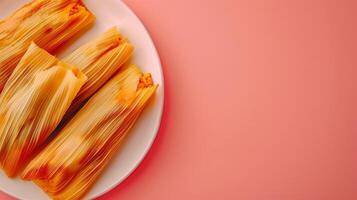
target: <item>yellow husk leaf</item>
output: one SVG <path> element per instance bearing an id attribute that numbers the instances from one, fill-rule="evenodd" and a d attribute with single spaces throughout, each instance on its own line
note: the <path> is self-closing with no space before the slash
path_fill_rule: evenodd
<path id="1" fill-rule="evenodd" d="M 77 69 L 60 61 L 33 43 L 23 57 L 7 82 L 0 96 L 0 164 L 8 176 L 12 177 L 16 176 L 20 169 L 24 167 L 29 158 L 39 146 L 43 143 L 58 124 L 78 92 L 88 78 Z"/>
<path id="2" fill-rule="evenodd" d="M 81 31 L 93 22 L 95 18 L 85 7 L 81 1 L 82 0 L 35 0 L 24 6 L 11 15 L 0 22 L 0 91 L 2 90 L 7 80 L 18 63 L 28 48 L 32 41 L 42 48 L 50 52 L 52 52 L 63 43 L 67 41 L 77 33 Z"/>
<path id="3" fill-rule="evenodd" d="M 67 116 L 73 115 L 84 102 L 86 100 L 90 97 L 113 76 L 124 63 L 129 60 L 133 52 L 134 47 L 125 39 L 121 36 L 116 27 L 113 27 L 95 39 L 81 47 L 68 56 L 63 59 L 63 61 L 78 67 L 88 78 L 88 80 L 82 88 L 73 102 L 66 115 Z"/>
<path id="4" fill-rule="evenodd" d="M 22 173 L 22 178 L 26 180 L 32 180 L 36 183 L 50 196 L 54 199 L 63 200 L 72 200 L 81 199 L 87 192 L 103 171 L 117 151 L 122 140 L 134 124 L 150 98 L 156 90 L 157 86 L 153 84 L 150 74 L 143 74 L 136 66 L 130 66 L 124 71 L 120 73 L 113 78 L 88 101 L 85 105 L 64 128 L 52 142 L 32 160 Z"/>

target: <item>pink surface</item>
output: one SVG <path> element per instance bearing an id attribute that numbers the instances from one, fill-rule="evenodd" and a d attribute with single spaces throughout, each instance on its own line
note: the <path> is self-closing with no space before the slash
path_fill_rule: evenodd
<path id="1" fill-rule="evenodd" d="M 159 199 L 180 200 L 215 199 L 244 200 L 357 200 L 356 147 L 357 86 L 356 49 L 357 45 L 356 10 L 356 1 L 330 0 L 246 0 L 203 1 L 173 0 L 169 1 L 155 0 L 147 1 L 125 0 L 143 21 L 151 33 L 161 55 L 166 82 L 165 112 L 158 137 L 147 157 L 137 170 L 117 188 L 100 198 L 100 200 L 155 200 Z M 4 195 L 0 195 L 0 199 L 12 199 Z"/>

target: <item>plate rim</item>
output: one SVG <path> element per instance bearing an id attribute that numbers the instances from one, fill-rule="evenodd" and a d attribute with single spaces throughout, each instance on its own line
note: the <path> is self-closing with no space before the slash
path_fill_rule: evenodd
<path id="1" fill-rule="evenodd" d="M 154 129 L 154 134 L 153 138 L 150 142 L 142 155 L 140 159 L 137 160 L 137 161 L 131 170 L 130 170 L 115 183 L 110 186 L 102 192 L 87 198 L 92 199 L 100 197 L 114 189 L 118 186 L 130 176 L 139 166 L 147 155 L 156 140 L 159 130 L 160 129 L 163 116 L 164 107 L 165 101 L 165 82 L 163 70 L 160 55 L 158 51 L 150 33 L 145 25 L 141 19 L 135 13 L 123 0 L 119 0 L 118 2 L 122 4 L 129 12 L 129 13 L 139 21 L 141 26 L 143 27 L 143 29 L 149 37 L 149 41 L 148 42 L 153 46 L 155 55 L 158 61 L 160 75 L 162 80 L 160 87 L 162 90 L 162 102 L 160 106 L 159 114 L 158 118 L 158 122 L 155 128 Z"/>

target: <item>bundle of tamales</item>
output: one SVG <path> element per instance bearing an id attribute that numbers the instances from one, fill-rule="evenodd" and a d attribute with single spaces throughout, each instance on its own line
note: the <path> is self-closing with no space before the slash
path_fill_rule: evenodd
<path id="1" fill-rule="evenodd" d="M 56 127 L 62 118 L 80 89 L 82 85 L 86 82 L 87 78 L 79 69 L 62 62 L 34 44 L 31 45 L 23 57 L 7 82 L 0 96 L 0 164 L 8 176 L 15 176 L 37 147 L 42 144 Z"/>
<path id="2" fill-rule="evenodd" d="M 80 199 L 88 191 L 98 177 L 103 171 L 117 150 L 122 140 L 133 125 L 150 98 L 154 93 L 157 87 L 152 81 L 150 74 L 144 74 L 136 67 L 132 65 L 109 81 L 106 85 L 97 92 L 62 130 L 54 140 L 30 162 L 22 174 L 22 178 L 28 180 L 32 180 L 37 184 L 54 199 L 67 199 L 65 200 Z"/>
<path id="3" fill-rule="evenodd" d="M 26 180 L 32 180 L 37 184 L 53 199 L 64 200 L 81 199 L 101 174 L 117 151 L 122 141 L 136 121 L 143 109 L 155 92 L 158 86 L 153 83 L 151 75 L 142 73 L 140 69 L 133 65 L 118 73 L 119 69 L 129 60 L 133 52 L 133 47 L 119 32 L 115 27 L 110 29 L 73 52 L 62 60 L 51 55 L 57 48 L 93 22 L 95 18 L 87 9 L 81 0 L 34 0 L 0 22 L 0 165 L 9 177 L 14 177 L 21 172 L 21 177 Z"/>
<path id="4" fill-rule="evenodd" d="M 95 18 L 86 8 L 80 0 L 36 0 L 19 9 L 15 13 L 0 21 L 0 91 L 2 90 L 7 80 L 19 61 L 26 51 L 31 43 L 34 42 L 42 48 L 51 52 L 53 51 L 63 43 L 92 23 Z"/>
<path id="5" fill-rule="evenodd" d="M 88 77 L 87 81 L 82 87 L 74 99 L 71 99 L 72 104 L 67 113 L 68 106 L 64 111 L 68 119 L 78 109 L 79 105 L 85 101 L 89 97 L 111 77 L 121 66 L 125 62 L 130 58 L 133 48 L 126 40 L 122 38 L 116 28 L 112 28 L 97 38 L 81 47 L 64 59 L 64 62 L 77 67 Z M 0 144 L 0 149 L 4 148 L 2 153 L 6 154 L 11 153 L 11 157 L 0 157 L 0 162 L 7 173 L 8 176 L 15 176 L 27 161 L 29 156 L 48 138 L 51 132 L 59 123 L 53 123 L 51 128 L 44 132 L 28 132 L 26 136 L 23 136 L 25 141 L 27 138 L 32 140 L 31 148 L 27 148 L 27 153 L 23 155 L 19 152 L 16 153 L 12 151 L 13 144 L 5 148 Z M 0 138 L 3 138 L 4 142 L 2 143 L 8 143 L 9 138 L 15 139 L 17 134 L 24 134 L 19 130 L 15 129 L 11 131 L 0 129 Z M 18 88 L 13 88 L 4 90 L 3 94 L 9 96 L 18 91 Z M 25 105 L 26 102 L 22 101 L 25 110 L 36 109 L 33 104 Z M 50 120 L 48 118 L 53 116 L 43 116 L 37 114 L 38 117 L 42 117 L 43 120 Z M 32 70 L 30 65 L 23 65 L 24 70 Z M 7 120 L 0 123 L 1 124 L 9 126 L 11 123 Z M 36 60 L 27 57 L 23 57 L 30 62 L 36 62 Z M 4 104 L 0 104 L 4 111 L 7 109 L 8 105 Z M 36 54 L 36 51 L 32 51 L 36 47 L 32 47 L 31 49 L 32 54 Z M 16 73 L 13 74 L 13 79 L 18 78 Z M 13 84 L 14 80 L 10 79 L 8 84 Z M 46 57 L 38 57 L 43 59 L 46 60 Z M 37 64 L 41 67 L 41 62 Z M 20 158 L 21 162 L 16 160 Z M 39 140 L 34 138 L 42 138 Z M 26 89 L 27 86 L 22 86 Z M 22 124 L 16 124 L 19 126 Z"/>

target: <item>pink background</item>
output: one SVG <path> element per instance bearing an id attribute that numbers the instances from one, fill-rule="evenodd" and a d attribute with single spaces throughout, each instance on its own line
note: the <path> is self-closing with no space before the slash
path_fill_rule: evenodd
<path id="1" fill-rule="evenodd" d="M 357 121 L 357 60 L 356 51 L 357 45 L 356 0 L 208 0 L 204 1 L 172 0 L 125 0 L 143 21 L 151 33 L 161 56 L 166 81 L 165 112 L 157 140 L 142 164 L 126 181 L 98 200 L 155 200 L 159 199 L 180 200 L 215 199 L 245 200 L 357 200 L 357 163 L 356 159 Z M 12 199 L 1 193 L 0 199 Z"/>

